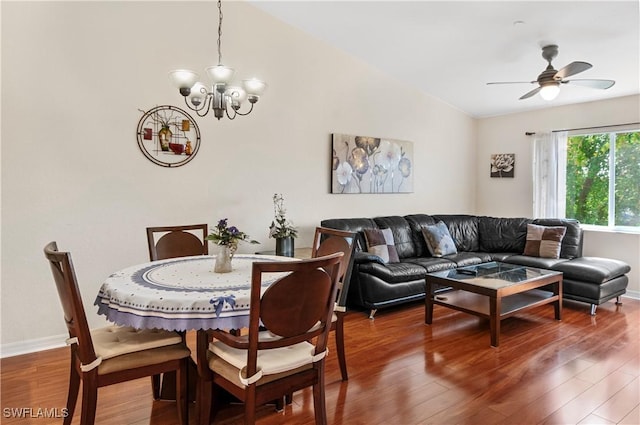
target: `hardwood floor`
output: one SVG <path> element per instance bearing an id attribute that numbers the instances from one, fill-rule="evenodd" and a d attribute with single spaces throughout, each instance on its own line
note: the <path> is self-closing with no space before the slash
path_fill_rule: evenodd
<path id="1" fill-rule="evenodd" d="M 503 321 L 499 348 L 490 347 L 489 322 L 436 305 L 433 326 L 424 325 L 424 304 L 418 303 L 378 312 L 374 320 L 369 320 L 364 312 L 349 312 L 344 323 L 350 381 L 342 383 L 332 341 L 327 362 L 326 397 L 329 423 L 340 424 L 640 424 L 640 301 L 623 298 L 624 306 L 618 307 L 612 302 L 600 306 L 595 317 L 588 316 L 588 305 L 565 301 L 562 322 L 555 322 L 551 305 L 543 306 Z M 67 348 L 2 359 L 1 366 L 2 424 L 60 424 L 61 418 L 10 418 L 12 409 L 31 408 L 30 416 L 60 414 L 66 399 L 68 368 Z M 178 421 L 174 402 L 152 401 L 149 379 L 99 389 L 97 424 L 110 425 L 173 425 Z M 262 407 L 258 415 L 258 424 L 314 424 L 312 391 L 306 390 L 295 394 L 293 404 L 276 413 L 271 405 Z M 215 417 L 215 423 L 231 424 L 242 423 L 242 406 L 232 405 Z M 195 423 L 195 409 L 191 406 L 191 423 Z M 72 423 L 79 425 L 79 410 Z"/>

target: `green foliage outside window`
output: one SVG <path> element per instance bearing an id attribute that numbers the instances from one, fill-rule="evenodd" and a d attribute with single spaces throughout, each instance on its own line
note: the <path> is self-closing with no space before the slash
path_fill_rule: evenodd
<path id="1" fill-rule="evenodd" d="M 575 218 L 582 223 L 606 226 L 640 226 L 640 132 L 631 132 L 627 133 L 610 133 L 585 135 L 569 137 L 567 143 L 566 190 L 566 217 Z M 614 201 L 609 203 L 610 184 L 614 184 Z M 613 207 L 614 223 L 609 223 L 609 209 Z M 609 157 L 614 158 L 614 172 L 612 176 Z M 611 153 L 611 146 L 615 148 Z"/>

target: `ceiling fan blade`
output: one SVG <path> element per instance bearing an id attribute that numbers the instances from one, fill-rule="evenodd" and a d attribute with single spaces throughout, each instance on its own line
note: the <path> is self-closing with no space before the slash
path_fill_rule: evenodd
<path id="1" fill-rule="evenodd" d="M 529 98 L 535 95 L 540 91 L 542 87 L 537 87 L 519 98 L 519 100 L 521 100 Z"/>
<path id="2" fill-rule="evenodd" d="M 487 85 L 502 84 L 528 84 L 537 83 L 537 81 L 521 81 L 517 82 L 490 82 L 486 83 Z"/>
<path id="3" fill-rule="evenodd" d="M 564 83 L 570 83 L 573 85 L 578 85 L 592 88 L 601 89 L 607 89 L 611 87 L 616 83 L 612 80 L 594 79 L 574 79 L 572 80 L 561 81 Z"/>
<path id="4" fill-rule="evenodd" d="M 558 78 L 562 79 L 590 69 L 592 66 L 591 64 L 584 62 L 576 61 L 569 64 L 560 70 L 556 73 L 554 78 Z"/>

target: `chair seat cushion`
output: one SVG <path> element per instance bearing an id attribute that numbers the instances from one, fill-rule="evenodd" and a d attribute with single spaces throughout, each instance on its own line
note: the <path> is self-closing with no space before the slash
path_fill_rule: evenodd
<path id="1" fill-rule="evenodd" d="M 284 372 L 304 366 L 309 365 L 313 363 L 314 346 L 307 342 L 302 342 L 297 344 L 285 347 L 258 351 L 257 364 L 258 369 L 262 371 L 263 375 L 276 374 Z M 217 356 L 239 369 L 245 368 L 247 360 L 247 350 L 239 349 L 229 346 L 219 341 L 214 341 L 209 344 L 209 350 Z"/>
<path id="2" fill-rule="evenodd" d="M 102 361 L 98 368 L 98 375 L 104 375 L 110 373 L 133 369 L 141 367 L 163 363 L 169 361 L 182 359 L 190 356 L 191 352 L 183 343 L 170 345 L 121 355 Z"/>
<path id="3" fill-rule="evenodd" d="M 182 343 L 182 338 L 178 333 L 163 330 L 151 329 L 136 329 L 131 327 L 110 326 L 97 329 L 91 331 L 92 338 L 96 355 L 100 357 L 104 360 L 130 353 L 172 345 Z"/>
<path id="4" fill-rule="evenodd" d="M 213 353 L 211 351 L 207 351 L 207 363 L 209 367 L 214 373 L 220 375 L 238 387 L 243 388 L 246 386 L 241 381 L 239 377 L 239 373 L 241 370 Z M 277 374 L 263 375 L 255 384 L 259 386 L 303 371 L 312 368 L 312 364 L 308 364 L 292 370 Z"/>

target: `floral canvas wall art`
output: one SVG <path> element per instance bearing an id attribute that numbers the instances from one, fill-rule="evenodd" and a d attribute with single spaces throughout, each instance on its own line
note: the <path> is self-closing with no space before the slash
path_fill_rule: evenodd
<path id="1" fill-rule="evenodd" d="M 340 134 L 332 134 L 332 193 L 346 194 L 351 193 L 413 193 L 413 142 L 371 137 Z"/>
<path id="2" fill-rule="evenodd" d="M 513 178 L 515 169 L 515 154 L 491 154 L 491 166 L 490 177 L 508 177 Z"/>

